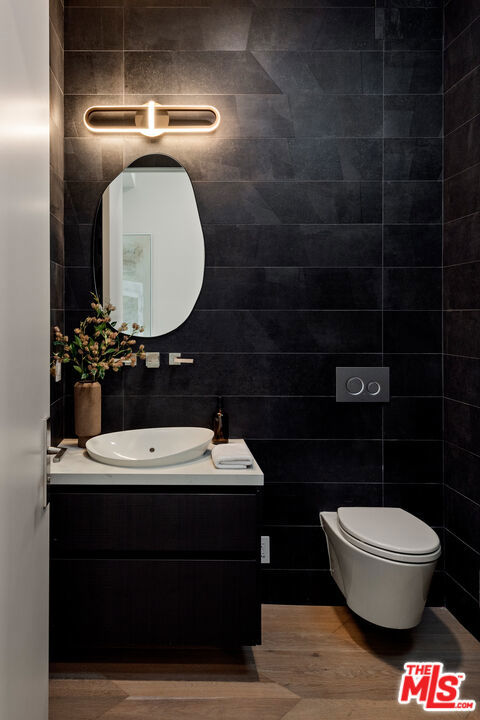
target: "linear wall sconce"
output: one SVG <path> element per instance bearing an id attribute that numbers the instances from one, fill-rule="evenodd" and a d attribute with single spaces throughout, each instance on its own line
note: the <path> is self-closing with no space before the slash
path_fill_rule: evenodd
<path id="1" fill-rule="evenodd" d="M 86 110 L 84 116 L 84 124 L 92 133 L 111 133 L 140 134 L 151 138 L 155 138 L 168 133 L 206 133 L 213 132 L 220 124 L 220 114 L 217 108 L 207 105 L 194 106 L 168 105 L 160 105 L 152 100 L 143 105 L 93 106 Z"/>

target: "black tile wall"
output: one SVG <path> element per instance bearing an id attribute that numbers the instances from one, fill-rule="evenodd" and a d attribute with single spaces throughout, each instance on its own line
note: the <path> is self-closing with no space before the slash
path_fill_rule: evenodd
<path id="1" fill-rule="evenodd" d="M 50 0 L 49 13 L 50 57 L 49 61 L 50 111 L 50 278 L 50 321 L 52 326 L 57 325 L 63 327 L 65 322 L 64 281 L 65 270 L 64 215 L 64 54 L 64 9 L 62 0 Z M 64 381 L 57 383 L 52 379 L 50 383 L 50 413 L 53 444 L 59 442 L 64 436 Z"/>
<path id="2" fill-rule="evenodd" d="M 209 423 L 217 394 L 224 394 L 233 435 L 244 435 L 265 473 L 264 533 L 271 536 L 271 565 L 264 569 L 264 601 L 338 603 L 344 601 L 329 575 L 325 541 L 319 526 L 319 511 L 343 505 L 402 504 L 437 527 L 442 525 L 442 262 L 442 27 L 440 2 L 352 0 L 191 0 L 67 0 L 65 18 L 65 304 L 68 329 L 75 325 L 87 309 L 91 287 L 91 227 L 99 195 L 123 167 L 142 155 L 163 151 L 182 163 L 192 178 L 207 246 L 205 280 L 196 308 L 186 323 L 170 335 L 148 340 L 146 349 L 161 351 L 161 370 L 134 369 L 104 383 L 103 431 L 154 425 Z M 84 110 L 91 104 L 140 103 L 149 101 L 216 104 L 223 120 L 216 134 L 206 137 L 166 137 L 158 141 L 92 137 L 81 123 Z M 382 365 L 391 366 L 392 402 L 388 405 L 344 405 L 334 402 L 336 365 Z M 176 349 L 196 360 L 189 368 L 169 368 L 165 354 Z M 72 433 L 71 393 L 66 400 L 66 433 Z M 430 602 L 442 603 L 441 580 L 437 580 Z"/>
<path id="3" fill-rule="evenodd" d="M 478 380 L 480 363 L 479 322 L 480 295 L 478 290 L 480 201 L 480 157 L 475 139 L 478 135 L 480 106 L 480 3 L 475 0 L 450 0 L 445 6 L 445 47 L 444 52 L 445 112 L 444 259 L 444 346 L 445 350 L 444 373 L 445 407 L 445 537 L 446 603 L 466 627 L 480 637 L 480 496 L 478 478 L 480 463 L 480 384 Z"/>

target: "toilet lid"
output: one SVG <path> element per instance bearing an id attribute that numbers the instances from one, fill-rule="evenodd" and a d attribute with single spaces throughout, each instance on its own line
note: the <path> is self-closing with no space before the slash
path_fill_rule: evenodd
<path id="1" fill-rule="evenodd" d="M 437 534 L 424 522 L 400 508 L 374 507 L 342 507 L 337 510 L 339 524 L 342 529 L 352 537 L 373 548 L 379 548 L 394 553 L 409 555 L 427 555 L 436 551 L 440 548 L 440 542 Z"/>

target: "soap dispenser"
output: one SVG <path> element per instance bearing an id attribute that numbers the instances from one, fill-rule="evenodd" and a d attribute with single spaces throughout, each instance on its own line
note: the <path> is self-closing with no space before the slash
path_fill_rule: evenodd
<path id="1" fill-rule="evenodd" d="M 229 423 L 228 414 L 224 412 L 223 407 L 222 397 L 218 397 L 217 410 L 213 417 L 213 426 L 214 436 L 212 442 L 216 444 L 228 443 L 229 439 Z"/>

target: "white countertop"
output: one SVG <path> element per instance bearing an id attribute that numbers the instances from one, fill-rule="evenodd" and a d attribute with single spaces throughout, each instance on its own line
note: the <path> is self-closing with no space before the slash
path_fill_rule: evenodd
<path id="1" fill-rule="evenodd" d="M 255 460 L 252 468 L 241 470 L 217 469 L 214 465 L 209 451 L 197 460 L 172 466 L 139 468 L 111 466 L 93 460 L 84 449 L 78 448 L 76 440 L 65 439 L 60 445 L 68 449 L 59 462 L 50 464 L 50 485 L 193 485 L 232 486 L 261 486 L 265 483 L 263 473 Z M 243 439 L 230 440 L 231 443 L 246 445 Z"/>

